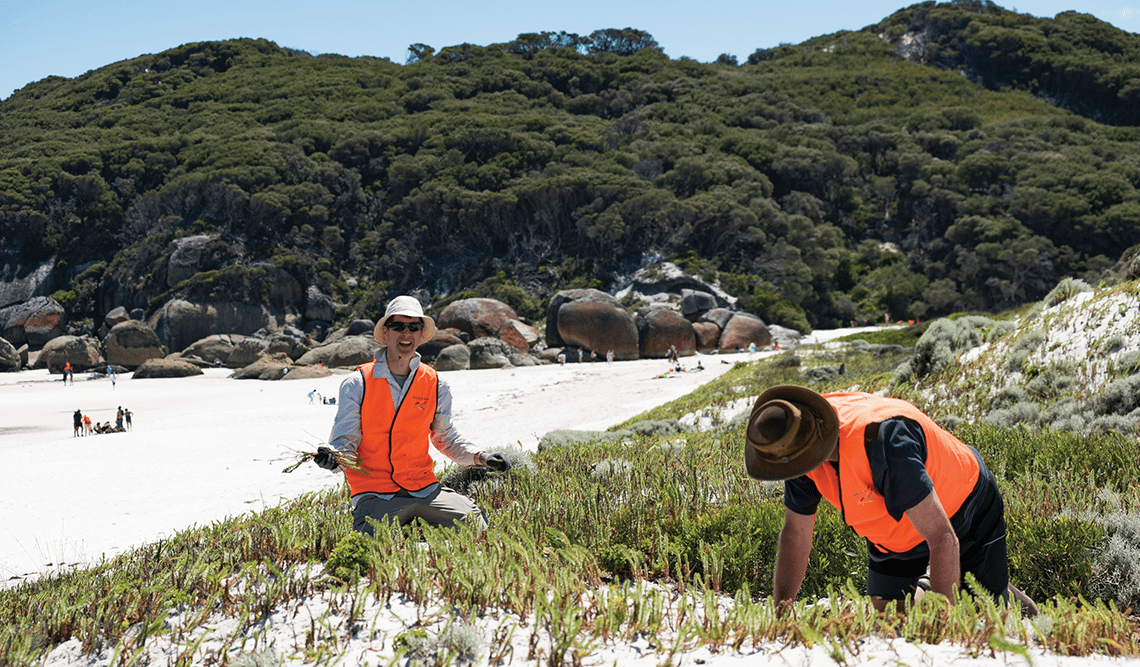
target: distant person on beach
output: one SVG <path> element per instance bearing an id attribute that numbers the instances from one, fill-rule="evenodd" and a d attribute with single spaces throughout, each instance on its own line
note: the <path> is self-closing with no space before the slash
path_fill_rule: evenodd
<path id="1" fill-rule="evenodd" d="M 83 416 L 80 410 L 78 408 L 73 414 L 73 419 L 74 433 L 73 437 L 79 437 L 83 421 Z"/>
<path id="2" fill-rule="evenodd" d="M 123 410 L 120 405 L 117 410 L 116 419 L 116 428 L 120 431 L 124 430 L 123 426 L 124 414 Z"/>
<path id="3" fill-rule="evenodd" d="M 431 339 L 437 329 L 433 319 L 425 315 L 419 301 L 409 295 L 393 298 L 374 330 L 374 338 L 381 344 L 372 361 L 361 366 L 340 384 L 339 404 L 327 447 L 319 447 L 313 461 L 323 468 L 344 473 L 350 489 L 354 530 L 366 534 L 373 534 L 372 522 L 395 521 L 404 526 L 418 519 L 432 525 L 451 527 L 461 523 L 472 523 L 481 530 L 487 526 L 483 511 L 469 498 L 440 484 L 434 473 L 428 444 L 463 467 L 484 466 L 496 471 L 510 470 L 510 461 L 501 453 L 486 453 L 461 436 L 452 423 L 452 397 L 449 385 L 416 352 L 420 344 Z M 358 457 L 355 465 L 342 469 L 333 450 Z"/>
<path id="4" fill-rule="evenodd" d="M 867 594 L 880 612 L 892 601 L 900 608 L 909 594 L 917 602 L 927 589 L 943 594 L 953 604 L 966 572 L 972 572 L 986 592 L 1001 601 L 1018 598 L 1028 616 L 1038 613 L 1035 603 L 1009 582 L 1003 500 L 995 481 L 976 450 L 957 439 L 909 402 L 861 392 L 821 394 L 800 386 L 776 386 L 762 393 L 755 403 L 746 429 L 745 464 L 748 474 L 758 480 L 784 480 L 785 523 L 779 537 L 774 574 L 774 601 L 781 610 L 795 600 L 808 567 L 818 503 L 823 498 L 843 512 L 844 521 L 868 542 Z"/>
<path id="5" fill-rule="evenodd" d="M 126 429 L 128 431 L 132 430 L 132 412 L 128 409 L 124 408 L 123 412 L 124 414 Z"/>
<path id="6" fill-rule="evenodd" d="M 92 435 L 93 433 L 92 421 L 89 415 L 83 415 L 83 424 L 84 434 L 88 436 Z"/>
<path id="7" fill-rule="evenodd" d="M 310 401 L 310 405 L 314 404 L 315 400 L 318 395 L 316 389 L 313 389 L 308 395 Z"/>

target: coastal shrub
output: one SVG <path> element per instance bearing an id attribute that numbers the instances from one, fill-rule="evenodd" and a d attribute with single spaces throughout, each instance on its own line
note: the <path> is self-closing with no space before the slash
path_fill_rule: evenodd
<path id="1" fill-rule="evenodd" d="M 798 384 L 807 385 L 816 385 L 832 381 L 839 376 L 839 366 L 825 365 L 827 366 L 814 366 L 803 369 L 800 373 Z"/>
<path id="2" fill-rule="evenodd" d="M 1006 408 L 1019 403 L 1026 401 L 1028 397 L 1026 391 L 1021 386 L 1015 385 L 1011 385 L 1003 388 L 993 395 L 991 402 L 992 407 L 996 409 Z"/>
<path id="3" fill-rule="evenodd" d="M 895 384 L 912 380 L 916 381 L 945 369 L 956 360 L 958 352 L 980 345 L 983 339 L 983 329 L 993 325 L 993 320 L 985 317 L 970 315 L 953 320 L 943 319 L 933 321 L 915 345 L 914 353 L 907 366 L 900 365 L 895 374 Z"/>
<path id="4" fill-rule="evenodd" d="M 343 581 L 350 582 L 355 582 L 374 568 L 372 559 L 374 543 L 372 539 L 360 532 L 353 532 L 346 536 L 337 544 L 325 565 L 326 572 Z"/>
<path id="5" fill-rule="evenodd" d="M 1046 516 L 1034 511 L 1016 512 L 1007 510 L 1010 579 L 1033 599 L 1042 600 L 1054 597 L 1066 598 L 1086 594 L 1093 577 L 1093 565 L 1087 554 L 1100 543 L 1104 536 L 1104 528 L 1094 520 L 1063 516 Z"/>
<path id="6" fill-rule="evenodd" d="M 1140 408 L 1126 415 L 1120 415 L 1112 414 L 1099 416 L 1087 421 L 1083 432 L 1087 435 L 1099 435 L 1109 433 L 1117 433 L 1128 434 L 1134 437 L 1140 435 Z"/>
<path id="7" fill-rule="evenodd" d="M 1092 549 L 1093 561 L 1093 576 L 1089 586 L 1090 593 L 1099 598 L 1116 600 L 1121 608 L 1140 609 L 1140 514 L 1115 512 L 1103 517 L 1102 522 L 1107 537 L 1100 546 Z"/>
<path id="8" fill-rule="evenodd" d="M 1112 374 L 1116 376 L 1127 376 L 1135 374 L 1140 370 L 1140 350 L 1123 353 L 1117 357 L 1112 364 L 1111 369 Z"/>
<path id="9" fill-rule="evenodd" d="M 985 342 L 993 342 L 1016 330 L 1016 322 L 1007 320 L 995 321 L 992 326 L 987 331 L 984 337 Z"/>
<path id="10" fill-rule="evenodd" d="M 1026 401 L 1015 404 L 1009 407 L 990 411 L 981 421 L 1003 428 L 1009 428 L 1019 424 L 1027 424 L 1036 425 L 1042 411 L 1038 404 Z"/>
<path id="11" fill-rule="evenodd" d="M 1082 292 L 1090 292 L 1094 290 L 1091 285 L 1081 279 L 1066 277 L 1061 280 L 1045 297 L 1042 301 L 1045 307 L 1051 307 L 1063 302 Z"/>
<path id="12" fill-rule="evenodd" d="M 1140 375 L 1135 375 L 1116 380 L 1106 384 L 1101 394 L 1090 399 L 1089 406 L 1095 413 L 1100 415 L 1111 414 L 1123 415 L 1128 413 L 1140 406 Z"/>
<path id="13" fill-rule="evenodd" d="M 1025 363 L 1029 357 L 1030 351 L 1023 349 L 1015 349 L 1008 354 L 1005 360 L 1005 369 L 1011 373 L 1015 373 L 1023 371 L 1025 367 Z"/>
<path id="14" fill-rule="evenodd" d="M 1126 341 L 1124 336 L 1118 333 L 1110 336 L 1100 343 L 1099 348 L 1102 354 L 1107 355 L 1121 350 L 1124 346 Z"/>
<path id="15" fill-rule="evenodd" d="M 1039 369 L 1036 375 L 1025 384 L 1025 391 L 1038 399 L 1049 400 L 1066 394 L 1077 380 L 1072 374 L 1072 363 L 1058 363 L 1048 365 Z"/>

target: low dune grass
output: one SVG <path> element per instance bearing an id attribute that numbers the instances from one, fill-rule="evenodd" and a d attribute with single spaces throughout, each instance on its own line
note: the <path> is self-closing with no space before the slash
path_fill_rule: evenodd
<path id="1" fill-rule="evenodd" d="M 866 548 L 828 505 L 821 506 L 809 573 L 794 613 L 777 619 L 770 603 L 772 566 L 783 515 L 781 485 L 755 483 L 742 470 L 742 425 L 738 418 L 702 432 L 552 447 L 535 454 L 516 452 L 517 467 L 506 475 L 450 470 L 446 482 L 470 494 L 492 517 L 487 533 L 381 527 L 373 539 L 351 533 L 344 490 L 304 496 L 273 509 L 186 531 L 85 570 L 52 575 L 0 592 L 0 665 L 33 665 L 57 644 L 75 639 L 87 653 L 113 654 L 112 664 L 133 664 L 155 640 L 178 647 L 165 658 L 173 664 L 274 664 L 278 654 L 319 664 L 337 663 L 347 642 L 360 634 L 364 601 L 404 600 L 426 610 L 443 602 L 453 615 L 437 637 L 415 626 L 391 640 L 390 660 L 418 658 L 421 664 L 464 664 L 476 651 L 467 621 L 509 614 L 519 622 L 484 636 L 480 650 L 490 664 L 505 664 L 515 656 L 519 632 L 529 636 L 527 657 L 549 665 L 577 664 L 597 647 L 643 639 L 666 660 L 699 646 L 715 652 L 741 650 L 771 642 L 825 646 L 838 661 L 857 652 L 860 639 L 871 635 L 926 642 L 954 641 L 968 654 L 1041 648 L 1067 655 L 1138 655 L 1140 630 L 1130 607 L 1138 604 L 1138 573 L 1128 568 L 1140 531 L 1130 532 L 1139 507 L 1140 466 L 1136 441 L 1113 435 L 1088 439 L 1066 434 L 974 426 L 958 428 L 958 435 L 981 451 L 1000 482 L 1007 503 L 1012 580 L 1041 604 L 1042 616 L 1032 622 L 963 593 L 955 607 L 925 601 L 906 616 L 876 614 L 863 594 Z M 842 376 L 823 372 L 817 390 L 886 387 L 899 350 L 872 344 L 860 352 L 780 357 L 739 366 L 697 392 L 640 417 L 660 420 L 754 396 L 768 386 L 802 379 L 804 366 L 843 366 Z M 268 648 L 258 642 L 265 619 L 317 597 L 329 601 L 321 621 L 299 633 L 293 646 Z M 208 635 L 194 630 L 221 617 L 230 620 Z"/>

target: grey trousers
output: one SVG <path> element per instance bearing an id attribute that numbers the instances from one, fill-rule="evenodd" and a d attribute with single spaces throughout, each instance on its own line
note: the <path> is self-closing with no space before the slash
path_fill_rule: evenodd
<path id="1" fill-rule="evenodd" d="M 469 498 L 447 487 L 440 486 L 435 492 L 425 498 L 418 498 L 404 492 L 399 492 L 389 500 L 374 496 L 362 497 L 353 510 L 353 530 L 372 536 L 374 529 L 368 519 L 381 523 L 394 520 L 402 526 L 407 525 L 418 518 L 430 525 L 454 528 L 457 524 L 472 522 L 479 531 L 487 530 L 487 521 L 481 509 Z"/>

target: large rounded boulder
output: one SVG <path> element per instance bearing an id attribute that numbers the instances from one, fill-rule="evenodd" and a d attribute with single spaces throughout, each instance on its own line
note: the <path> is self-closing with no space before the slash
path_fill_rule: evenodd
<path id="1" fill-rule="evenodd" d="M 697 350 L 703 352 L 710 352 L 716 350 L 719 341 L 720 333 L 720 328 L 712 322 L 701 321 L 692 324 L 696 338 Z"/>
<path id="2" fill-rule="evenodd" d="M 678 313 L 670 308 L 650 308 L 640 312 L 636 321 L 639 334 L 640 357 L 645 358 L 663 358 L 668 356 L 671 348 L 675 348 L 679 356 L 692 356 L 696 350 L 696 336 L 692 324 Z"/>
<path id="3" fill-rule="evenodd" d="M 758 347 L 770 346 L 773 342 L 770 333 L 766 325 L 757 317 L 748 313 L 738 312 L 729 321 L 722 332 L 720 337 L 719 348 L 721 352 L 730 352 L 747 348 L 753 343 Z"/>
<path id="4" fill-rule="evenodd" d="M 485 298 L 470 298 L 455 301 L 448 305 L 439 316 L 437 324 L 439 329 L 453 328 L 469 334 L 472 339 L 488 337 L 498 337 L 501 329 L 511 320 L 517 320 L 518 316 L 513 308 L 497 300 Z"/>
<path id="5" fill-rule="evenodd" d="M 104 346 L 107 363 L 121 366 L 133 370 L 149 359 L 163 358 L 165 353 L 157 334 L 143 322 L 128 319 L 113 326 L 104 340 Z"/>
<path id="6" fill-rule="evenodd" d="M 371 336 L 351 336 L 334 343 L 314 348 L 303 355 L 297 360 L 297 364 L 306 364 L 310 365 L 323 364 L 329 367 L 344 367 L 353 368 L 373 360 L 375 351 L 382 346 Z"/>
<path id="7" fill-rule="evenodd" d="M 597 290 L 584 289 L 559 292 L 552 298 L 547 320 L 547 344 L 553 347 L 571 346 L 593 351 L 602 357 L 612 349 L 616 360 L 631 360 L 639 358 L 639 337 L 634 317 L 628 312 L 611 296 Z"/>
<path id="8" fill-rule="evenodd" d="M 214 334 L 197 341 L 182 351 L 184 357 L 196 357 L 210 363 L 218 362 L 226 364 L 232 352 L 238 344 L 246 338 L 242 335 L 232 334 Z"/>
<path id="9" fill-rule="evenodd" d="M 46 368 L 53 374 L 62 373 L 65 367 L 69 362 L 73 372 L 79 372 L 105 365 L 95 340 L 86 337 L 70 336 L 59 336 L 47 342 L 39 353 L 35 364 L 35 368 Z"/>
<path id="10" fill-rule="evenodd" d="M 235 302 L 195 302 L 174 298 L 152 315 L 148 322 L 158 335 L 161 342 L 172 352 L 181 352 L 189 345 L 208 336 L 219 333 L 251 334 L 263 328 L 270 328 L 277 322 L 266 307 Z"/>
<path id="11" fill-rule="evenodd" d="M 203 371 L 197 366 L 185 360 L 164 358 L 147 360 L 134 371 L 131 379 L 176 378 L 203 375 Z"/>
<path id="12" fill-rule="evenodd" d="M 471 350 L 464 343 L 458 343 L 446 347 L 440 350 L 431 364 L 437 371 L 468 370 L 471 366 Z"/>
<path id="13" fill-rule="evenodd" d="M 468 345 L 470 352 L 470 367 L 473 369 L 502 368 L 511 366 L 510 357 L 515 351 L 509 344 L 497 338 L 491 337 L 482 337 L 471 341 Z"/>

